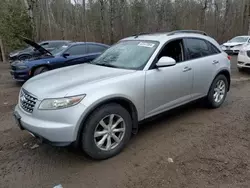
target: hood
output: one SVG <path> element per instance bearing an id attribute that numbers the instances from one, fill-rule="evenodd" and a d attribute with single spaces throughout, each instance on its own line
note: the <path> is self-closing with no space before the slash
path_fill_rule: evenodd
<path id="1" fill-rule="evenodd" d="M 250 49 L 250 45 L 248 44 L 249 45 L 244 45 L 241 50 L 242 51 L 249 51 Z"/>
<path id="2" fill-rule="evenodd" d="M 94 86 L 99 82 L 112 78 L 131 73 L 136 72 L 135 70 L 118 69 L 88 64 L 82 64 L 80 65 L 71 66 L 50 71 L 39 75 L 32 78 L 26 82 L 23 86 L 23 88 L 32 94 L 36 96 L 40 100 L 46 98 L 51 98 L 66 97 L 70 92 L 70 95 L 75 95 L 84 94 L 85 90 L 83 89 L 89 86 Z"/>
<path id="3" fill-rule="evenodd" d="M 38 44 L 33 41 L 30 40 L 24 37 L 22 37 L 23 41 L 29 45 L 33 47 L 37 50 L 42 54 L 48 54 L 52 55 L 50 52 Z"/>
<path id="4" fill-rule="evenodd" d="M 24 65 L 24 61 L 20 60 L 16 60 L 12 62 L 11 65 L 12 66 L 17 66 Z"/>
<path id="5" fill-rule="evenodd" d="M 53 59 L 56 57 L 54 56 L 49 54 L 49 55 L 46 54 L 41 56 L 35 57 L 33 57 L 26 61 L 25 62 L 25 63 L 29 63 L 31 61 L 38 60 L 42 60 Z"/>
<path id="6" fill-rule="evenodd" d="M 40 60 L 42 61 L 40 62 L 43 63 L 45 62 L 43 61 L 42 60 L 45 60 L 50 61 L 54 59 L 54 56 L 46 55 L 43 56 L 31 58 L 27 60 L 16 60 L 11 63 L 11 66 L 20 66 L 25 65 L 29 66 L 30 64 L 35 63 L 32 61 Z"/>
<path id="7" fill-rule="evenodd" d="M 244 42 L 226 42 L 228 43 L 224 43 L 223 46 L 231 46 L 229 47 L 233 46 L 242 45 L 246 43 Z"/>

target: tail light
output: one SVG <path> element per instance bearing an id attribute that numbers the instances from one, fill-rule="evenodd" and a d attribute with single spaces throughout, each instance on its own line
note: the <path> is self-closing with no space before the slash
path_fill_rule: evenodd
<path id="1" fill-rule="evenodd" d="M 227 55 L 229 56 L 227 56 L 228 60 L 231 60 L 231 56 Z"/>

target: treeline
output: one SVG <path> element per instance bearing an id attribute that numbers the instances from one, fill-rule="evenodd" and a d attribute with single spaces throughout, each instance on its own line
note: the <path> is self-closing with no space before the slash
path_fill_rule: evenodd
<path id="1" fill-rule="evenodd" d="M 224 41 L 236 35 L 247 34 L 248 30 L 249 15 L 248 0 L 1 0 L 0 4 L 0 40 L 1 38 L 6 52 L 19 47 L 22 44 L 18 37 L 20 35 L 32 38 L 37 41 L 52 39 L 69 39 L 79 41 L 96 41 L 111 44 L 124 37 L 133 34 L 143 32 L 148 32 L 167 31 L 181 29 L 193 29 L 204 30 L 220 42 Z"/>

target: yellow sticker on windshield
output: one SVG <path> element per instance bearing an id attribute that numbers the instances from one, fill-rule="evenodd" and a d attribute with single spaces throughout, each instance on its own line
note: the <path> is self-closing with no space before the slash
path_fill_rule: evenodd
<path id="1" fill-rule="evenodd" d="M 155 46 L 156 45 L 152 43 L 140 42 L 138 45 L 138 46 L 151 48 Z"/>

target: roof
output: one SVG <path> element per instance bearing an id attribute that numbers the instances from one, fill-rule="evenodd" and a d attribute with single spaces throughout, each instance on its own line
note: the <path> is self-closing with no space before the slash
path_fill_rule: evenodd
<path id="1" fill-rule="evenodd" d="M 42 41 L 39 43 L 44 42 L 42 43 L 47 42 L 72 42 L 69 40 L 45 40 L 47 41 Z"/>
<path id="2" fill-rule="evenodd" d="M 121 40 L 149 40 L 153 41 L 164 42 L 164 43 L 170 39 L 173 39 L 178 37 L 182 38 L 183 37 L 194 37 L 208 39 L 206 40 L 211 39 L 211 37 L 196 33 L 192 33 L 188 32 L 189 33 L 181 32 L 182 33 L 170 34 L 173 32 L 167 32 L 163 33 L 159 33 L 145 34 L 134 36 L 128 37 Z"/>
<path id="3" fill-rule="evenodd" d="M 175 39 L 182 38 L 186 38 L 188 37 L 193 38 L 197 38 L 206 40 L 210 42 L 215 45 L 219 50 L 220 48 L 218 42 L 211 37 L 207 36 L 207 35 L 205 32 L 192 30 L 178 30 L 180 31 L 167 32 L 159 33 L 143 34 L 131 36 L 121 40 L 121 41 L 132 40 L 137 41 L 141 40 L 148 41 L 155 41 L 159 42 L 159 45 L 160 47 L 170 40 Z"/>
<path id="4" fill-rule="evenodd" d="M 236 36 L 233 38 L 238 37 L 250 37 L 249 35 L 238 35 L 240 36 Z"/>
<path id="5" fill-rule="evenodd" d="M 108 48 L 108 45 L 102 43 L 92 42 L 72 42 L 69 44 L 73 45 L 86 44 L 84 45 L 89 44 L 94 44 L 98 45 L 107 46 Z"/>

